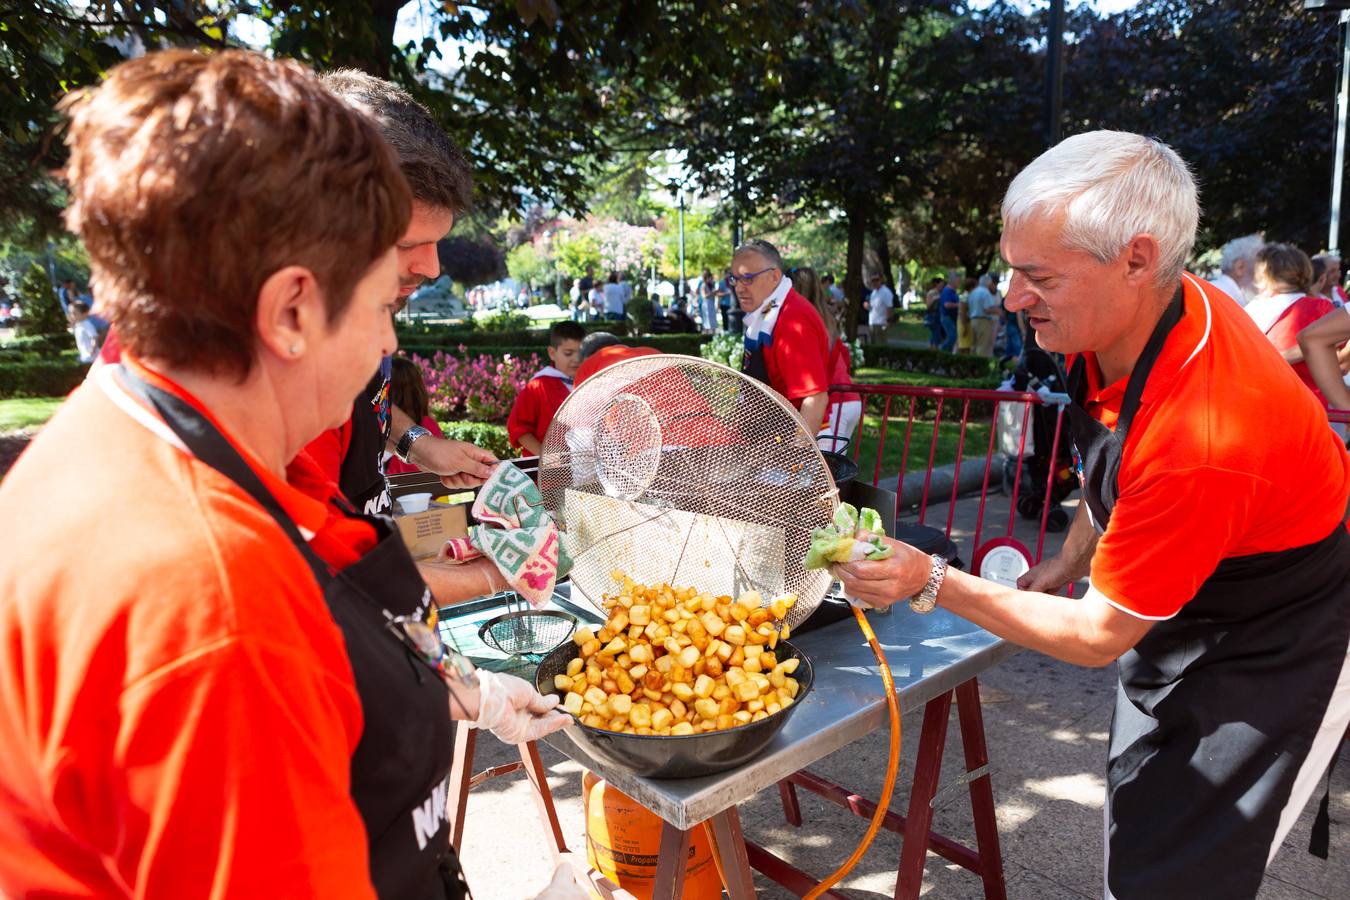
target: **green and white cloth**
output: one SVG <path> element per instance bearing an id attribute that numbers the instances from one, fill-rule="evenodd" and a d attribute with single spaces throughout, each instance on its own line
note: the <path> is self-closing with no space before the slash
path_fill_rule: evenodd
<path id="1" fill-rule="evenodd" d="M 876 510 L 865 507 L 860 510 L 847 503 L 842 503 L 835 512 L 833 525 L 813 530 L 811 544 L 805 559 L 806 569 L 821 569 L 837 563 L 845 563 L 866 560 L 872 561 L 887 559 L 893 550 L 883 542 L 884 528 L 880 515 Z"/>

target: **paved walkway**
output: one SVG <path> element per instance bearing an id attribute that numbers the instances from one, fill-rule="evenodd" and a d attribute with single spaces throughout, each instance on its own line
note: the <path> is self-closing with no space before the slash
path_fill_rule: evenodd
<path id="1" fill-rule="evenodd" d="M 1009 897 L 1042 900 L 1101 897 L 1103 772 L 1115 681 L 1114 668 L 1091 670 L 1074 667 L 1025 651 L 980 679 Z M 544 885 L 551 870 L 527 783 L 517 775 L 488 781 L 470 794 L 464 864 L 478 900 L 518 900 L 533 896 Z M 784 823 L 776 792 L 766 791 L 740 808 L 748 836 L 807 871 L 823 876 L 847 859 L 864 832 L 867 823 L 801 791 L 804 825 L 797 830 Z M 1307 810 L 1269 870 L 1260 897 L 1269 900 L 1342 900 L 1350 895 L 1350 765 L 1340 765 L 1332 782 L 1332 859 L 1326 863 L 1305 853 L 1313 810 Z M 818 762 L 812 769 L 867 796 L 878 796 L 885 767 L 887 735 L 882 730 Z M 901 844 L 899 836 L 883 831 L 843 887 L 854 898 L 892 897 Z M 545 746 L 543 752 L 567 840 L 573 849 L 584 849 L 584 826 L 580 796 L 581 768 Z M 981 898 L 978 878 L 929 854 L 924 895 L 939 898 Z M 965 793 L 956 792 L 935 812 L 938 830 L 973 845 L 974 837 Z M 903 719 L 905 762 L 891 808 L 904 812 L 921 723 L 918 713 Z M 515 759 L 514 751 L 489 737 L 480 742 L 474 770 Z M 969 559 L 976 504 L 963 500 L 957 503 L 954 533 L 965 536 L 962 557 Z M 962 769 L 954 716 L 943 771 L 945 783 Z M 793 896 L 757 874 L 760 897 L 772 900 Z M 991 497 L 988 517 L 1007 526 L 1007 503 L 1003 498 Z M 929 517 L 930 524 L 945 525 L 947 508 L 938 506 Z M 1018 522 L 1017 537 L 1034 541 L 1035 531 Z M 1047 552 L 1059 545 L 1050 535 Z"/>

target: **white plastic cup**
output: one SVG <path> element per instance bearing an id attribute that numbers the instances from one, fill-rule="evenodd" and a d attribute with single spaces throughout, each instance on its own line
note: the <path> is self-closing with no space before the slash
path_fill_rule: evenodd
<path id="1" fill-rule="evenodd" d="M 417 493 L 407 494 L 397 498 L 402 511 L 406 514 L 410 514 L 422 512 L 427 510 L 432 496 L 430 492 Z"/>

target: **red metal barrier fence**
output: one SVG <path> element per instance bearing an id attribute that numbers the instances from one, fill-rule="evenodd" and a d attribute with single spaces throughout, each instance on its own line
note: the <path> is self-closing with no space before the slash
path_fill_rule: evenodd
<path id="1" fill-rule="evenodd" d="M 1045 489 L 1039 506 L 1034 563 L 1042 558 L 1049 515 L 1055 506 L 1055 480 L 1062 475 L 1061 452 L 1067 448 L 1064 426 L 1064 395 L 1024 392 L 897 385 L 854 385 L 833 386 L 831 392 L 856 392 L 862 396 L 864 415 L 851 450 L 862 474 L 871 471 L 870 483 L 877 486 L 883 478 L 883 465 L 893 417 L 903 421 L 903 440 L 896 477 L 896 520 L 912 505 L 903 501 L 905 479 L 912 447 L 927 447 L 922 493 L 917 503 L 917 524 L 926 525 L 930 504 L 947 502 L 945 533 L 951 537 L 958 502 L 969 498 L 962 495 L 960 474 L 963 465 L 980 464 L 977 451 L 984 450 L 972 549 L 981 547 L 996 449 L 1001 443 L 1012 474 L 1008 517 L 1002 536 L 1011 538 L 1024 488 L 1023 479 L 1031 446 L 1027 437 L 1034 432 L 1039 442 L 1034 451 L 1045 466 L 1044 483 L 1032 486 Z M 951 461 L 952 486 L 948 496 L 936 497 L 933 492 L 933 472 L 939 464 L 938 449 L 943 426 L 957 425 L 955 458 Z M 875 449 L 869 452 L 871 459 L 861 459 L 868 413 L 880 418 Z M 989 436 L 982 447 L 967 439 L 972 425 L 988 422 Z M 1000 441 L 1000 420 L 1014 442 Z M 964 459 L 969 445 L 977 459 Z M 1046 416 L 1050 421 L 1035 422 L 1036 415 Z"/>

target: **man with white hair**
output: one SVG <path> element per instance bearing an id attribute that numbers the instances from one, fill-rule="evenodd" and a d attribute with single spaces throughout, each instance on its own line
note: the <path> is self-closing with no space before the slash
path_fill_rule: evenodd
<path id="1" fill-rule="evenodd" d="M 1254 897 L 1267 865 L 1331 761 L 1350 720 L 1350 536 L 1346 530 L 1350 458 L 1329 430 L 1324 411 L 1252 322 L 1213 287 L 1184 272 L 1198 222 L 1197 184 L 1173 150 L 1141 135 L 1102 131 L 1072 136 L 1038 158 L 1014 179 L 1003 202 L 1002 256 L 1012 271 L 1006 308 L 1025 312 L 1043 348 L 1070 354 L 1071 431 L 1082 488 L 1080 511 L 1061 552 L 1029 570 L 1013 589 L 947 568 L 944 561 L 897 542 L 891 559 L 839 567 L 848 594 L 882 606 L 906 597 L 918 613 L 940 606 L 1021 645 L 1077 664 L 1100 666 L 1118 661 L 1119 681 L 1108 756 L 1106 896 L 1124 898 Z M 1090 586 L 1081 600 L 1059 596 L 1059 588 L 1090 573 Z"/>
<path id="2" fill-rule="evenodd" d="M 1263 238 L 1258 234 L 1251 234 L 1231 240 L 1221 248 L 1220 273 L 1209 282 L 1222 290 L 1236 301 L 1239 305 L 1244 306 L 1257 295 L 1254 280 L 1256 256 L 1264 244 Z"/>
<path id="3" fill-rule="evenodd" d="M 1334 252 L 1325 252 L 1318 254 L 1312 258 L 1315 263 L 1320 261 L 1324 267 L 1321 281 L 1324 294 L 1336 307 L 1344 307 L 1347 302 L 1347 296 L 1341 284 L 1341 260 L 1339 254 Z"/>

